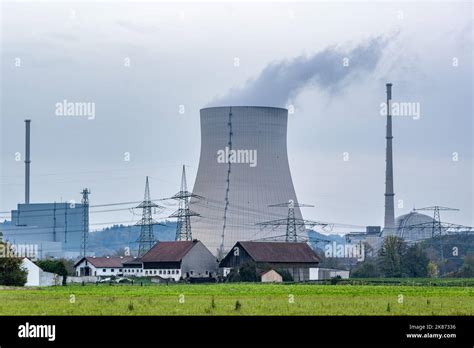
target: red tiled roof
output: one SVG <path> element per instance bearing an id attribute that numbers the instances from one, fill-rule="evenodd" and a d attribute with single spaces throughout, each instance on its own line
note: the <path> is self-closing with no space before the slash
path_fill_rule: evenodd
<path id="1" fill-rule="evenodd" d="M 168 242 L 159 242 L 152 247 L 141 259 L 142 262 L 177 262 L 181 261 L 184 256 L 189 252 L 198 241 L 172 241 Z"/>
<path id="2" fill-rule="evenodd" d="M 126 256 L 124 257 L 86 257 L 86 259 L 89 263 L 98 268 L 121 268 L 123 263 L 126 262 L 130 261 L 134 259 L 132 256 Z M 77 262 L 75 266 L 84 260 L 82 259 L 78 262 Z"/>
<path id="3" fill-rule="evenodd" d="M 259 242 L 241 241 L 243 242 L 238 242 L 247 252 L 255 262 L 265 262 L 272 263 L 276 262 L 283 263 L 319 263 L 320 259 L 307 243 L 271 242 Z"/>

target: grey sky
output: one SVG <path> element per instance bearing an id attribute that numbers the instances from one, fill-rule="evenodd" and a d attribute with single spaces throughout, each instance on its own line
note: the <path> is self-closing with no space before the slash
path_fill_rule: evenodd
<path id="1" fill-rule="evenodd" d="M 311 57 L 328 57 L 320 52 L 333 53 L 323 63 L 334 70 L 307 71 L 315 76 L 324 76 L 327 84 L 311 79 L 295 85 L 298 91 L 290 93 L 286 105 L 294 105 L 297 111 L 289 117 L 288 147 L 294 185 L 300 202 L 317 205 L 303 211 L 305 218 L 357 225 L 377 225 L 383 222 L 385 119 L 380 114 L 380 105 L 385 99 L 385 82 L 393 82 L 394 101 L 420 102 L 421 118 L 398 117 L 394 119 L 395 200 L 402 199 L 404 207 L 396 210 L 397 215 L 418 207 L 436 204 L 461 208 L 460 212 L 447 215 L 444 220 L 473 226 L 472 57 L 472 5 L 468 2 L 402 2 L 234 3 L 160 3 L 62 2 L 2 2 L 2 47 L 0 211 L 7 211 L 23 200 L 23 161 L 15 162 L 15 153 L 24 151 L 24 118 L 32 118 L 32 202 L 42 202 L 78 199 L 83 186 L 92 188 L 91 204 L 140 200 L 143 194 L 145 175 L 150 175 L 152 198 L 171 196 L 178 190 L 182 163 L 188 165 L 188 181 L 191 188 L 199 160 L 199 109 L 237 92 L 245 96 L 250 82 L 292 62 L 311 62 Z M 340 78 L 336 68 L 345 54 L 357 56 L 357 49 L 377 38 L 389 38 L 361 69 L 354 60 L 349 60 L 350 78 Z M 83 117 L 60 117 L 55 115 L 55 104 L 64 100 L 96 102 L 96 116 L 93 121 Z M 125 211 L 91 215 L 91 223 L 137 220 L 136 216 Z M 280 106 L 286 93 L 279 93 L 273 102 L 270 93 L 255 87 L 251 103 Z M 124 161 L 125 152 L 130 152 L 131 162 Z M 452 161 L 453 152 L 459 153 L 459 161 Z M 15 58 L 21 58 L 21 67 L 15 67 Z M 261 92 L 262 103 L 253 97 Z M 349 156 L 349 161 L 342 161 L 345 151 Z M 128 57 L 131 67 L 123 66 Z M 453 68 L 454 57 L 460 64 Z M 240 64 L 234 67 L 236 57 Z"/>
<path id="2" fill-rule="evenodd" d="M 336 93 L 344 87 L 344 83 L 349 83 L 359 76 L 372 72 L 378 63 L 384 49 L 387 45 L 389 38 L 376 37 L 363 42 L 353 49 L 348 51 L 343 51 L 334 47 L 329 47 L 311 56 L 300 56 L 287 60 L 271 62 L 264 68 L 256 78 L 249 79 L 245 84 L 237 88 L 232 88 L 224 95 L 213 100 L 210 104 L 215 106 L 224 105 L 270 105 L 280 107 L 286 107 L 290 99 L 294 98 L 304 89 L 314 85 L 331 93 Z M 240 60 L 236 61 L 240 65 Z"/>

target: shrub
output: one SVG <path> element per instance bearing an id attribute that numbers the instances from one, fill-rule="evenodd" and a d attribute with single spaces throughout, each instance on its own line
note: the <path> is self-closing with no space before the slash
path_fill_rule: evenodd
<path id="1" fill-rule="evenodd" d="M 367 261 L 363 262 L 359 264 L 353 269 L 351 273 L 351 277 L 358 278 L 373 278 L 380 277 L 380 272 L 375 262 L 367 260 Z"/>
<path id="2" fill-rule="evenodd" d="M 22 259 L 14 257 L 2 257 L 0 260 L 0 285 L 13 286 L 24 286 L 27 281 L 27 277 L 28 271 L 22 268 Z"/>
<path id="3" fill-rule="evenodd" d="M 57 274 L 63 277 L 63 285 L 66 284 L 66 279 L 68 275 L 68 272 L 65 264 L 63 260 L 39 260 L 35 262 L 38 267 L 40 267 L 43 271 Z"/>
<path id="4" fill-rule="evenodd" d="M 247 263 L 242 265 L 239 269 L 240 279 L 243 282 L 257 282 L 259 281 L 259 277 L 258 277 L 256 268 L 255 264 L 251 263 Z"/>

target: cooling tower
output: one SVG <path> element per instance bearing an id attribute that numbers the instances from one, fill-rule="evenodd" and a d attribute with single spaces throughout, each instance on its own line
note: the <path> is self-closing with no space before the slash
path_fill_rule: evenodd
<path id="1" fill-rule="evenodd" d="M 199 165 L 193 193 L 203 198 L 190 200 L 190 208 L 201 216 L 192 219 L 192 237 L 199 239 L 214 253 L 218 255 L 223 245 L 223 251 L 227 251 L 238 241 L 252 240 L 282 236 L 284 240 L 286 225 L 263 229 L 255 224 L 265 221 L 286 218 L 289 210 L 285 207 L 269 207 L 269 205 L 287 202 L 291 200 L 297 201 L 289 166 L 287 152 L 287 131 L 288 113 L 286 109 L 269 107 L 234 106 L 205 108 L 200 111 L 201 129 L 201 148 Z M 295 218 L 302 218 L 299 208 L 295 208 Z"/>

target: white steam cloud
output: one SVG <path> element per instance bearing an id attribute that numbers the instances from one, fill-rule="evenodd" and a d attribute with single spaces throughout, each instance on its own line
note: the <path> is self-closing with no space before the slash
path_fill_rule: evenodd
<path id="1" fill-rule="evenodd" d="M 335 92 L 351 81 L 354 77 L 362 73 L 369 73 L 375 69 L 388 42 L 387 38 L 376 37 L 362 43 L 350 50 L 342 50 L 336 47 L 329 47 L 322 51 L 311 56 L 301 56 L 288 60 L 273 62 L 264 68 L 258 77 L 249 80 L 241 87 L 231 89 L 224 96 L 216 97 L 210 104 L 211 106 L 226 105 L 232 105 L 279 106 L 284 107 L 290 99 L 294 97 L 307 86 L 315 84 L 331 93 Z"/>

